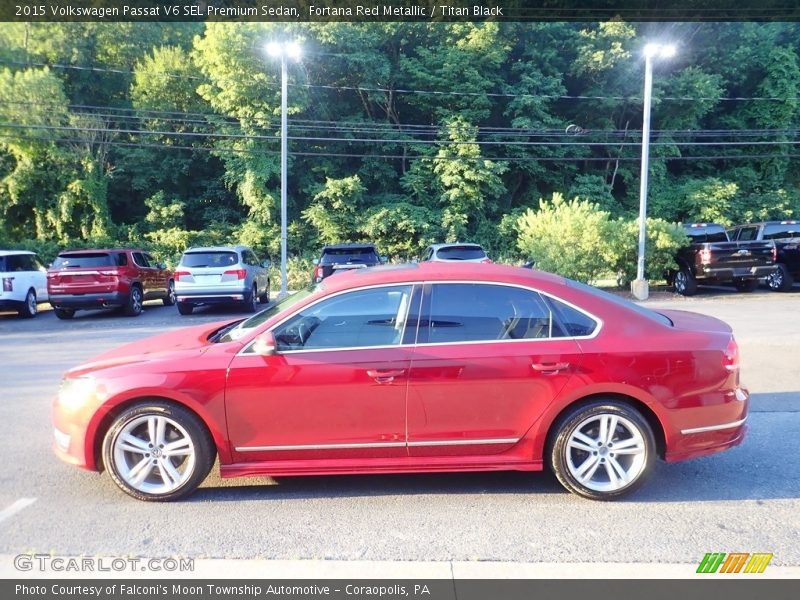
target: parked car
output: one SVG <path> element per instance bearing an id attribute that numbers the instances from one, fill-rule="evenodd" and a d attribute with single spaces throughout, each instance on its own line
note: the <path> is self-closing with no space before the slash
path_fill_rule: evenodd
<path id="1" fill-rule="evenodd" d="M 380 256 L 374 244 L 354 243 L 346 243 L 344 244 L 328 245 L 323 247 L 320 258 L 314 262 L 315 266 L 312 275 L 312 283 L 318 283 L 335 273 L 378 265 L 384 262 Z"/>
<path id="2" fill-rule="evenodd" d="M 774 241 L 731 241 L 725 228 L 721 224 L 707 223 L 693 223 L 683 225 L 684 231 L 691 241 L 690 245 L 681 249 L 675 259 L 680 269 L 667 273 L 667 279 L 677 293 L 687 296 L 695 294 L 699 285 L 708 284 L 733 283 L 739 291 L 752 291 L 757 287 L 759 278 L 766 277 L 775 269 L 776 249 Z"/>
<path id="3" fill-rule="evenodd" d="M 267 303 L 270 299 L 269 259 L 261 261 L 249 247 L 238 245 L 234 246 L 192 248 L 185 251 L 175 272 L 175 286 L 178 310 L 181 315 L 190 315 L 196 307 L 217 304 L 240 304 L 249 312 L 256 312 L 259 302 Z"/>
<path id="4" fill-rule="evenodd" d="M 150 254 L 140 249 L 104 249 L 70 250 L 59 253 L 47 272 L 47 285 L 50 302 L 58 319 L 71 319 L 77 310 L 86 310 L 108 308 L 122 308 L 127 316 L 138 316 L 143 311 L 143 301 L 161 299 L 164 305 L 169 306 L 175 304 L 175 285 L 172 273 L 165 264 L 157 262 Z"/>
<path id="5" fill-rule="evenodd" d="M 800 221 L 792 220 L 785 220 L 781 221 L 771 221 L 738 226 L 732 230 L 731 239 L 738 241 L 757 241 L 772 240 L 776 247 L 776 267 L 766 278 L 767 286 L 774 291 L 790 291 L 796 280 L 800 279 Z"/>
<path id="6" fill-rule="evenodd" d="M 19 250 L 0 250 L 0 281 L 3 285 L 0 289 L 0 310 L 16 310 L 21 318 L 31 318 L 37 315 L 38 309 L 38 302 L 43 302 L 48 299 L 46 269 L 34 252 Z"/>
<path id="7" fill-rule="evenodd" d="M 421 263 L 359 270 L 326 279 L 323 284 L 296 293 L 248 319 L 205 324 L 128 344 L 67 372 L 53 406 L 55 451 L 64 461 L 91 470 L 105 469 L 122 490 L 140 500 L 172 500 L 190 493 L 204 480 L 218 455 L 222 477 L 506 470 L 535 471 L 550 467 L 566 489 L 587 498 L 612 499 L 635 490 L 652 470 L 656 457 L 673 462 L 716 453 L 742 443 L 750 395 L 739 383 L 739 351 L 730 327 L 715 318 L 678 310 L 653 311 L 585 285 L 536 270 L 497 265 Z"/>
<path id="8" fill-rule="evenodd" d="M 426 250 L 423 256 L 423 261 L 449 262 L 452 261 L 482 263 L 492 263 L 484 250 L 479 244 L 469 243 L 440 243 L 429 246 Z"/>

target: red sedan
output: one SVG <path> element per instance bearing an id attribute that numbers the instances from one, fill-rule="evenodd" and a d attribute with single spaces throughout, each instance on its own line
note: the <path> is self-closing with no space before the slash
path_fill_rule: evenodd
<path id="1" fill-rule="evenodd" d="M 122 490 L 141 500 L 174 500 L 191 492 L 204 480 L 218 455 L 222 476 L 333 474 L 511 470 L 537 471 L 549 466 L 567 490 L 592 499 L 614 499 L 637 488 L 652 469 L 656 457 L 673 462 L 718 452 L 740 444 L 744 437 L 749 395 L 739 384 L 739 354 L 729 326 L 714 318 L 677 310 L 651 311 L 590 287 L 546 273 L 498 265 L 420 263 L 415 265 L 377 267 L 334 276 L 312 289 L 299 292 L 246 320 L 183 329 L 124 346 L 67 372 L 54 405 L 55 452 L 66 462 L 91 470 L 107 470 Z"/>

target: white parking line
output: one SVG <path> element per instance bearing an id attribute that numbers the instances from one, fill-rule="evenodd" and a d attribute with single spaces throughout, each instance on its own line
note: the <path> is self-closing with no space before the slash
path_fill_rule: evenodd
<path id="1" fill-rule="evenodd" d="M 36 502 L 37 498 L 21 498 L 8 507 L 0 511 L 0 523 L 9 518 L 18 512 L 31 505 Z"/>

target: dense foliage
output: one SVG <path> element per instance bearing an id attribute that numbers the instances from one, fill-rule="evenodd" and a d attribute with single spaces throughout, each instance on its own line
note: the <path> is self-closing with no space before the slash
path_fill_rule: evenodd
<path id="1" fill-rule="evenodd" d="M 577 276 L 595 278 L 601 259 L 627 280 L 635 242 L 642 112 L 643 44 L 649 39 L 671 39 L 681 44 L 676 58 L 655 63 L 650 200 L 654 239 L 678 240 L 666 222 L 697 219 L 730 222 L 800 215 L 800 162 L 797 151 L 800 110 L 800 23 L 611 23 L 310 23 L 293 25 L 214 23 L 49 23 L 0 25 L 0 244 L 35 244 L 49 253 L 62 246 L 120 243 L 144 244 L 172 260 L 186 245 L 240 241 L 275 255 L 278 248 L 280 67 L 262 51 L 266 40 L 291 37 L 303 43 L 303 60 L 289 64 L 290 157 L 288 186 L 290 255 L 310 257 L 324 241 L 377 241 L 382 254 L 412 258 L 433 241 L 466 240 L 484 243 L 495 258 L 518 260 L 540 252 L 530 234 L 538 218 L 571 233 L 588 228 L 586 223 L 569 230 L 556 211 L 587 211 L 600 229 L 586 234 L 596 237 L 610 226 L 615 250 L 569 260 Z"/>

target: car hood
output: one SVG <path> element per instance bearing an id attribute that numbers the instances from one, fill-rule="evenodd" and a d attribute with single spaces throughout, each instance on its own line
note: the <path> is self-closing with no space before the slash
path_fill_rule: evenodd
<path id="1" fill-rule="evenodd" d="M 214 344 L 207 339 L 213 332 L 232 322 L 228 320 L 184 328 L 145 338 L 120 346 L 93 358 L 89 361 L 73 368 L 67 372 L 67 376 L 74 377 L 103 369 L 136 363 L 150 362 L 158 360 L 181 358 L 201 354 Z"/>
<path id="2" fill-rule="evenodd" d="M 675 328 L 685 330 L 710 332 L 719 333 L 732 333 L 732 328 L 725 322 L 717 318 L 693 312 L 681 310 L 664 310 L 658 309 L 657 312 L 667 317 L 672 321 Z"/>

